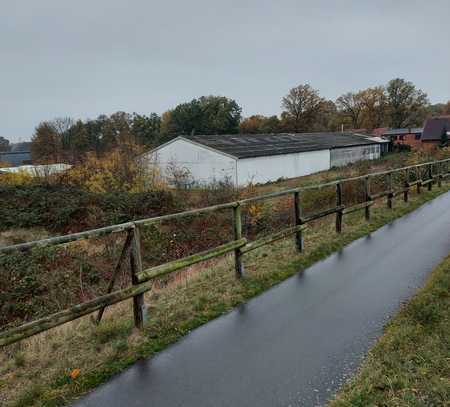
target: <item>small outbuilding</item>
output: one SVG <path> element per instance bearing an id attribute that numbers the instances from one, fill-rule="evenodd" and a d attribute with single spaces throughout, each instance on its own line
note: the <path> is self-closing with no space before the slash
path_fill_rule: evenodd
<path id="1" fill-rule="evenodd" d="M 9 166 L 14 167 L 31 164 L 31 156 L 30 151 L 10 151 L 6 152 L 0 152 L 0 163 L 4 163 L 8 165 Z"/>
<path id="2" fill-rule="evenodd" d="M 60 163 L 55 164 L 39 165 L 25 165 L 13 167 L 8 167 L 0 168 L 0 174 L 5 173 L 13 174 L 22 173 L 34 177 L 43 177 L 56 174 L 61 173 L 71 168 L 72 166 L 68 164 Z"/>
<path id="3" fill-rule="evenodd" d="M 431 150 L 439 146 L 447 144 L 448 146 L 448 141 L 450 138 L 450 116 L 440 116 L 427 119 L 424 128 L 423 132 L 422 139 L 423 148 L 427 150 Z"/>
<path id="4" fill-rule="evenodd" d="M 194 184 L 208 184 L 225 180 L 239 187 L 251 183 L 263 183 L 283 178 L 292 178 L 310 174 L 362 160 L 372 160 L 380 157 L 381 143 L 373 138 L 353 133 L 282 133 L 280 134 L 251 134 L 179 136 L 151 151 L 143 157 L 161 170 L 162 175 L 170 179 L 173 171 L 179 171 L 189 175 L 190 182 Z"/>
<path id="5" fill-rule="evenodd" d="M 418 128 L 407 128 L 389 129 L 385 129 L 382 134 L 382 136 L 391 142 L 394 146 L 408 145 L 412 149 L 416 150 L 421 148 L 422 144 L 421 140 L 423 131 L 423 128 L 416 127 Z"/>

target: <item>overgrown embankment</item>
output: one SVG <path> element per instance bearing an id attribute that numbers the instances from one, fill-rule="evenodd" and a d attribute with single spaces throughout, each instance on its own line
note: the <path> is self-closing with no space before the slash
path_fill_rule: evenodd
<path id="1" fill-rule="evenodd" d="M 4 185 L 0 187 L 0 245 L 12 244 L 56 234 L 79 231 L 167 213 L 195 207 L 212 205 L 260 194 L 280 186 L 303 185 L 357 175 L 420 161 L 429 157 L 410 153 L 390 155 L 374 162 L 361 162 L 345 167 L 275 184 L 248 187 L 239 191 L 228 185 L 216 185 L 210 188 L 189 191 L 161 190 L 142 192 L 118 191 L 107 193 L 92 192 L 81 185 L 70 185 L 62 179 L 54 179 L 52 183 L 32 182 L 19 185 Z M 122 233 L 57 247 L 38 248 L 27 254 L 18 253 L 0 256 L 0 329 L 38 318 L 93 298 L 105 292 L 119 255 L 125 237 Z M 229 212 L 215 212 L 207 215 L 181 219 L 142 228 L 143 258 L 146 267 L 160 264 L 220 245 L 233 238 Z M 294 224 L 292 201 L 290 196 L 248 206 L 243 211 L 243 234 L 252 240 Z M 333 188 L 310 191 L 302 197 L 302 209 L 305 215 L 332 207 L 336 200 Z M 365 199 L 361 182 L 348 182 L 343 185 L 344 205 L 351 205 Z M 124 287 L 130 283 L 130 273 L 125 269 L 117 279 L 116 288 Z M 372 193 L 387 188 L 380 179 L 378 185 L 373 178 Z"/>
<path id="2" fill-rule="evenodd" d="M 55 233 L 77 232 L 86 229 L 125 222 L 134 219 L 155 216 L 185 208 L 175 201 L 173 192 L 162 190 L 135 193 L 125 192 L 103 193 L 94 193 L 82 188 L 61 184 L 44 184 L 8 185 L 0 185 L 0 231 L 16 228 L 32 228 L 39 227 Z"/>
<path id="3" fill-rule="evenodd" d="M 111 189 L 101 192 L 91 190 L 88 181 L 74 183 L 68 174 L 60 177 L 46 178 L 32 178 L 28 177 L 26 181 L 6 182 L 0 177 L 0 232 L 18 229 L 42 228 L 53 234 L 73 232 L 120 223 L 136 219 L 150 217 L 198 207 L 202 207 L 235 200 L 239 197 L 258 195 L 282 188 L 304 186 L 393 168 L 446 158 L 450 155 L 449 149 L 442 149 L 430 154 L 416 152 L 390 154 L 376 161 L 363 161 L 350 165 L 294 179 L 284 180 L 263 185 L 252 185 L 237 192 L 231 185 L 219 183 L 208 188 L 185 190 L 174 190 L 150 184 L 140 192 L 125 189 Z M 12 233 L 7 236 L 12 238 L 5 243 L 15 243 Z M 95 174 L 95 168 L 88 169 Z"/>
<path id="4" fill-rule="evenodd" d="M 150 305 L 151 318 L 144 332 L 140 334 L 133 333 L 129 303 L 119 304 L 109 308 L 101 325 L 97 328 L 89 322 L 89 318 L 84 318 L 7 348 L 0 356 L 0 395 L 13 406 L 53 406 L 66 404 L 71 398 L 98 385 L 139 358 L 152 355 L 198 326 L 228 311 L 238 304 L 252 297 L 337 250 L 352 241 L 376 229 L 390 221 L 412 210 L 448 189 L 447 184 L 442 189 L 411 196 L 410 202 L 406 204 L 397 199 L 392 210 L 387 210 L 384 201 L 373 207 L 371 222 L 366 224 L 361 213 L 354 213 L 344 217 L 343 234 L 337 235 L 334 231 L 334 217 L 321 219 L 305 233 L 305 251 L 301 254 L 296 252 L 292 239 L 286 240 L 250 253 L 244 259 L 248 276 L 240 281 L 235 279 L 231 258 L 212 262 L 196 270 L 201 272 L 176 274 L 180 277 L 169 285 L 159 287 L 146 295 L 146 300 Z"/>
<path id="5" fill-rule="evenodd" d="M 387 326 L 384 334 L 370 352 L 359 373 L 351 382 L 347 384 L 334 401 L 330 403 L 332 407 L 385 406 L 449 406 L 450 396 L 450 255 L 433 271 L 426 284 L 409 303 L 404 306 L 399 313 Z"/>

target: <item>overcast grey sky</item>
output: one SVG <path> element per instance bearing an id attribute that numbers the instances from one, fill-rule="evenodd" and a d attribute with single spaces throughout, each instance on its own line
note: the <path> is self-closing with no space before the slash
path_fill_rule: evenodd
<path id="1" fill-rule="evenodd" d="M 147 114 L 154 111 L 160 113 L 180 103 L 202 95 L 222 95 L 236 99 L 243 108 L 244 115 L 258 114 L 280 114 L 280 101 L 290 88 L 301 83 L 309 83 L 320 91 L 322 96 L 333 99 L 345 92 L 384 83 L 397 76 L 412 81 L 427 93 L 433 103 L 450 100 L 450 0 L 339 0 L 227 0 L 160 0 L 0 0 L 0 106 L 1 110 L 0 135 L 14 141 L 30 139 L 35 126 L 41 121 L 59 116 L 70 116 L 83 119 L 120 110 Z"/>

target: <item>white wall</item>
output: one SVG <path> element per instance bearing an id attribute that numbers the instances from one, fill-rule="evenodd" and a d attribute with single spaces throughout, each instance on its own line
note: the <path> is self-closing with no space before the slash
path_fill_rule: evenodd
<path id="1" fill-rule="evenodd" d="M 179 169 L 187 169 L 190 173 L 194 182 L 206 184 L 216 181 L 222 181 L 228 178 L 234 185 L 236 182 L 236 159 L 223 155 L 207 148 L 181 139 L 177 139 L 158 149 L 152 155 L 149 153 L 146 158 L 155 163 L 160 169 L 163 176 L 170 177 L 168 169 L 172 163 Z"/>
<path id="2" fill-rule="evenodd" d="M 371 145 L 357 146 L 345 148 L 337 148 L 331 150 L 331 167 L 337 167 L 342 166 L 362 160 L 372 160 L 380 158 L 380 144 L 375 144 Z"/>
<path id="3" fill-rule="evenodd" d="M 257 183 L 264 183 L 270 181 L 274 181 L 280 178 L 292 178 L 310 174 L 324 170 L 330 169 L 330 150 L 315 151 L 278 155 L 241 159 L 237 161 L 238 185 L 245 185 L 250 182 Z"/>
<path id="4" fill-rule="evenodd" d="M 200 184 L 208 184 L 214 182 L 227 180 L 240 186 L 244 186 L 250 183 L 263 183 L 276 180 L 280 178 L 293 178 L 329 169 L 333 166 L 343 165 L 363 159 L 375 159 L 380 157 L 380 145 L 363 146 L 306 152 L 259 157 L 241 159 L 237 160 L 225 154 L 220 153 L 201 145 L 190 142 L 180 138 L 170 142 L 144 157 L 159 167 L 163 176 L 170 176 L 168 169 L 172 164 L 178 169 L 184 169 L 189 171 L 193 181 Z"/>

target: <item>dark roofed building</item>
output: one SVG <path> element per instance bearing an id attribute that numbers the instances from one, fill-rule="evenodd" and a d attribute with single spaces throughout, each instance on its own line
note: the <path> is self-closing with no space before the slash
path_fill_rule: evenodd
<path id="1" fill-rule="evenodd" d="M 440 116 L 427 119 L 423 128 L 390 129 L 383 131 L 382 136 L 387 139 L 391 140 L 394 145 L 408 145 L 413 149 L 417 150 L 421 149 L 430 150 L 434 149 L 441 145 L 446 135 L 450 139 L 450 116 Z"/>
<path id="2" fill-rule="evenodd" d="M 424 147 L 429 149 L 441 145 L 446 136 L 450 140 L 450 116 L 443 116 L 431 118 L 426 120 L 422 137 L 422 141 L 424 145 Z"/>
<path id="3" fill-rule="evenodd" d="M 236 185 L 245 185 L 251 183 L 262 183 L 283 178 L 292 178 L 305 175 L 365 159 L 369 160 L 379 158 L 381 143 L 372 137 L 353 133 L 281 133 L 279 134 L 244 134 L 222 135 L 202 135 L 180 136 L 158 147 L 144 156 L 153 164 L 158 166 L 165 177 L 170 179 L 174 173 L 190 174 L 191 182 L 204 184 L 227 180 Z"/>
<path id="4" fill-rule="evenodd" d="M 408 128 L 390 129 L 386 129 L 382 134 L 382 136 L 388 137 L 405 135 L 410 134 L 421 135 L 423 131 L 423 128 L 419 127 L 414 127 L 416 128 Z"/>
<path id="5" fill-rule="evenodd" d="M 31 162 L 31 155 L 29 151 L 11 151 L 7 152 L 0 152 L 0 163 L 5 164 L 5 163 L 12 167 L 15 167 L 23 165 L 30 164 Z"/>

